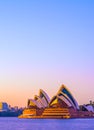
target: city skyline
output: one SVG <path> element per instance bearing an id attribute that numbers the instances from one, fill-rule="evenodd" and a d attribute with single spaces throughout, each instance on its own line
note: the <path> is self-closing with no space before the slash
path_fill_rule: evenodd
<path id="1" fill-rule="evenodd" d="M 93 80 L 94 74 L 93 70 L 94 68 L 94 50 L 93 52 L 94 44 L 94 36 L 93 38 L 94 30 L 94 18 L 93 14 L 94 10 L 94 0 L 76 0 L 78 1 L 71 0 L 61 1 L 63 0 L 56 1 L 58 0 L 46 0 L 48 1 L 38 0 L 33 1 L 27 0 L 18 0 L 14 1 L 10 0 L 0 1 L 0 14 L 1 18 L 0 23 L 0 80 L 0 102 L 6 102 L 11 105 L 14 106 L 18 105 L 23 107 L 27 105 L 27 100 L 33 97 L 38 93 L 39 89 L 43 89 L 51 98 L 57 91 L 61 84 L 65 84 L 69 89 L 77 100 L 79 104 L 87 103 L 91 100 L 94 100 L 94 94 L 93 90 L 94 84 L 94 78 Z"/>

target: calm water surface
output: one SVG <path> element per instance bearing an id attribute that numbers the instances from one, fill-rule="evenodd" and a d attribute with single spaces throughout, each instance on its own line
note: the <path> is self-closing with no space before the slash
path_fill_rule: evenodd
<path id="1" fill-rule="evenodd" d="M 34 120 L 30 119 L 23 119 L 13 118 L 9 118 L 3 117 L 5 118 L 0 117 L 0 130 L 94 130 L 94 119 L 61 119 L 63 120 L 55 119 L 32 119 Z"/>

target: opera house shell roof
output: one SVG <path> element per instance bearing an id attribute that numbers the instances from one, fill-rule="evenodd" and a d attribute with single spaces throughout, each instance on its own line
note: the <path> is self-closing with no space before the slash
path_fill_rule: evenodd
<path id="1" fill-rule="evenodd" d="M 41 89 L 40 88 L 39 95 L 40 96 L 35 95 L 34 99 L 29 99 L 28 101 L 28 105 L 29 109 L 31 107 L 43 108 L 48 107 L 50 100 L 49 96 L 45 93 L 47 92 L 45 92 Z"/>
<path id="2" fill-rule="evenodd" d="M 77 110 L 79 110 L 79 106 L 77 102 L 73 96 L 72 96 L 71 92 L 67 89 L 65 85 L 62 85 L 60 88 L 60 89 L 56 95 L 57 96 L 54 96 L 50 102 L 50 106 L 56 106 L 54 105 L 58 106 L 58 104 L 62 107 L 71 107 Z"/>
<path id="3" fill-rule="evenodd" d="M 85 111 L 94 112 L 94 107 L 90 104 L 86 105 L 84 105 L 82 106 Z"/>
<path id="4" fill-rule="evenodd" d="M 62 85 L 60 88 L 60 89 L 54 97 L 50 100 L 50 99 L 46 92 L 45 92 L 41 89 L 40 88 L 39 95 L 40 96 L 35 95 L 34 99 L 29 99 L 28 102 L 28 108 L 36 107 L 37 108 L 55 107 L 59 107 L 70 108 L 74 108 L 75 110 L 79 110 L 79 106 L 77 102 L 73 96 L 72 96 L 71 92 L 67 89 L 65 85 Z"/>

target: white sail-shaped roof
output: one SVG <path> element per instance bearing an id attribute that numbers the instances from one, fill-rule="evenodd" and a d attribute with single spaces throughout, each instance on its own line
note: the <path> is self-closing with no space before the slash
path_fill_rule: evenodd
<path id="1" fill-rule="evenodd" d="M 59 90 L 57 94 L 55 94 L 57 95 L 53 97 L 51 101 L 50 100 L 49 96 L 45 93 L 47 92 L 45 92 L 41 89 L 40 88 L 39 95 L 40 96 L 35 95 L 34 99 L 29 99 L 28 102 L 28 106 L 35 106 L 39 108 L 44 108 L 55 105 L 56 103 L 58 107 L 59 105 L 63 107 L 63 106 L 66 107 L 71 107 L 77 110 L 79 110 L 79 107 L 77 102 L 73 96 L 72 96 L 71 92 L 67 89 L 65 85 L 62 85 Z"/>
<path id="2" fill-rule="evenodd" d="M 59 104 L 59 99 L 63 102 L 61 103 L 65 103 L 68 107 L 72 107 L 77 110 L 79 110 L 79 107 L 77 102 L 74 97 L 73 97 L 71 93 L 65 86 L 66 85 L 62 85 L 60 88 L 60 89 L 56 95 L 56 96 L 53 97 L 50 103 L 50 107 L 51 106 L 58 102 Z"/>
<path id="3" fill-rule="evenodd" d="M 94 107 L 90 104 L 88 105 L 83 105 L 83 106 L 86 110 L 90 112 L 90 111 L 93 112 L 94 112 Z"/>
<path id="4" fill-rule="evenodd" d="M 36 101 L 33 99 L 29 99 L 28 102 L 28 107 L 36 107 L 40 108 L 40 104 Z"/>
<path id="5" fill-rule="evenodd" d="M 35 101 L 36 104 L 38 108 L 43 108 L 48 107 L 50 100 L 49 96 L 45 93 L 47 92 L 45 92 L 41 89 L 40 88 L 39 95 L 40 96 L 35 95 L 34 100 L 31 101 Z"/>
<path id="6" fill-rule="evenodd" d="M 58 90 L 58 94 L 61 93 L 65 95 L 66 95 L 66 96 L 71 102 L 74 108 L 79 110 L 79 107 L 77 102 L 73 96 L 72 96 L 71 92 L 67 89 L 65 85 L 62 85 L 59 91 Z"/>
<path id="7" fill-rule="evenodd" d="M 50 101 L 50 99 L 46 92 L 41 89 L 40 88 L 39 94 L 40 98 L 43 98 L 44 96 L 44 98 L 47 103 L 47 105 Z"/>
<path id="8" fill-rule="evenodd" d="M 43 101 L 44 96 L 43 98 L 42 98 L 36 95 L 35 96 L 34 98 L 41 106 L 42 107 L 44 108 L 47 104 L 44 99 Z"/>

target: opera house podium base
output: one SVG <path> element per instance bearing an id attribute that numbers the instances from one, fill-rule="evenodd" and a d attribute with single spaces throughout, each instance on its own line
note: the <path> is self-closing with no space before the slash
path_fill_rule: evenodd
<path id="1" fill-rule="evenodd" d="M 77 111 L 72 109 L 64 108 L 45 108 L 44 110 L 42 109 L 26 109 L 22 112 L 24 113 L 17 118 L 35 119 L 63 119 L 78 118 L 94 118 L 94 113 L 85 111 Z"/>
<path id="2" fill-rule="evenodd" d="M 68 109 L 66 108 L 45 108 L 45 109 L 41 111 L 42 110 L 32 109 L 31 110 L 29 109 L 24 110 L 23 114 L 18 117 L 20 118 L 26 118 L 31 119 L 29 118 L 34 119 L 67 119 L 71 117 Z"/>

